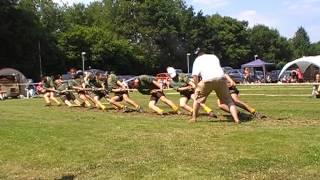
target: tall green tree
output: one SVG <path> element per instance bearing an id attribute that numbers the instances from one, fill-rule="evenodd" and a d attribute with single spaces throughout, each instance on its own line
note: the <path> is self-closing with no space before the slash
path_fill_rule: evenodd
<path id="1" fill-rule="evenodd" d="M 114 29 L 120 36 L 139 46 L 145 57 L 145 62 L 150 68 L 150 73 L 160 69 L 163 71 L 168 64 L 178 65 L 181 58 L 185 59 L 185 53 L 182 49 L 181 40 L 183 38 L 179 32 L 181 31 L 181 18 L 185 6 L 183 1 L 152 0 L 138 1 L 129 1 L 122 0 L 118 1 L 107 1 L 106 5 L 108 5 L 110 10 L 110 16 L 114 25 Z"/>
<path id="2" fill-rule="evenodd" d="M 34 58 L 39 60 L 39 52 L 41 56 L 42 64 L 43 74 L 50 74 L 59 73 L 65 70 L 65 64 L 64 60 L 63 55 L 59 50 L 57 44 L 57 36 L 63 28 L 64 24 L 62 17 L 63 8 L 59 6 L 51 0 L 20 0 L 18 6 L 20 10 L 26 11 L 36 16 L 37 20 L 36 20 L 39 25 L 40 29 L 38 33 L 38 39 L 34 40 L 33 43 L 36 44 L 38 55 Z"/>
<path id="3" fill-rule="evenodd" d="M 213 47 L 213 52 L 219 56 L 223 65 L 236 66 L 241 65 L 242 61 L 247 57 L 249 52 L 250 52 L 248 40 L 248 35 L 246 30 L 248 25 L 248 23 L 244 21 L 239 21 L 235 19 L 228 17 L 221 17 L 219 14 L 208 17 L 208 23 L 211 30 L 211 34 L 208 38 L 209 47 Z"/>
<path id="4" fill-rule="evenodd" d="M 310 47 L 310 54 L 309 55 L 313 56 L 320 55 L 320 41 L 316 43 L 312 43 Z"/>
<path id="5" fill-rule="evenodd" d="M 74 4 L 70 7 L 67 7 L 64 12 L 63 16 L 64 22 L 64 27 L 67 28 L 71 28 L 78 25 L 87 26 L 91 25 L 89 20 L 87 12 L 87 8 L 84 4 L 80 3 L 76 4 Z"/>
<path id="6" fill-rule="evenodd" d="M 38 70 L 33 68 L 35 64 L 39 64 L 39 43 L 41 48 L 41 54 L 44 74 L 61 73 L 72 66 L 81 68 L 81 52 L 84 51 L 88 54 L 86 64 L 92 67 L 115 71 L 120 74 L 130 73 L 134 74 L 145 73 L 152 74 L 163 71 L 169 65 L 187 70 L 186 55 L 193 52 L 196 47 L 205 47 L 208 53 L 214 53 L 221 59 L 222 65 L 238 66 L 257 54 L 262 58 L 278 64 L 291 60 L 293 55 L 293 49 L 304 49 L 298 44 L 310 44 L 307 34 L 296 36 L 288 43 L 287 39 L 280 36 L 277 30 L 261 25 L 248 29 L 248 22 L 239 21 L 230 17 L 224 17 L 217 14 L 208 16 L 204 16 L 202 12 L 195 12 L 192 6 L 188 7 L 184 0 L 104 0 L 90 3 L 89 5 L 75 4 L 71 6 L 59 5 L 50 0 L 2 0 L 0 4 L 0 38 L 1 42 L 0 55 L 2 66 L 14 66 L 34 76 L 39 76 Z M 318 53 L 316 43 L 307 51 L 312 54 Z M 195 57 L 191 56 L 190 65 Z"/>
<path id="7" fill-rule="evenodd" d="M 135 74 L 137 67 L 143 67 L 139 62 L 139 57 L 135 46 L 131 45 L 127 40 L 121 40 L 113 38 L 112 32 L 107 31 L 104 29 L 97 27 L 91 27 L 76 25 L 66 31 L 60 35 L 59 40 L 59 46 L 66 55 L 67 61 L 67 67 L 76 67 L 80 69 L 82 66 L 81 56 L 81 52 L 86 52 L 86 63 L 85 69 L 92 68 L 96 68 L 106 70 L 111 70 L 117 73 L 126 73 Z"/>
<path id="8" fill-rule="evenodd" d="M 36 16 L 31 12 L 17 7 L 16 1 L 1 1 L 0 8 L 0 42 L 1 40 L 0 49 L 0 57 L 1 67 L 10 67 L 15 68 L 21 71 L 28 77 L 34 78 L 39 77 L 39 68 L 34 69 L 40 65 L 37 60 L 38 54 L 38 46 L 37 41 L 40 37 L 41 32 L 41 28 L 38 20 Z"/>
<path id="9" fill-rule="evenodd" d="M 258 57 L 268 62 L 271 62 L 276 64 L 290 61 L 292 57 L 292 51 L 291 47 L 286 38 L 280 36 L 279 32 L 275 29 L 270 29 L 269 27 L 262 25 L 258 25 L 253 27 L 253 28 L 249 30 L 249 42 L 251 51 L 250 56 L 251 59 L 253 59 L 254 55 L 258 55 Z"/>
<path id="10" fill-rule="evenodd" d="M 3 0 L 1 1 L 0 2 L 0 8 L 3 10 L 8 8 L 12 8 L 13 6 L 17 4 L 18 0 Z"/>
<path id="11" fill-rule="evenodd" d="M 299 58 L 303 56 L 307 56 L 309 53 L 310 43 L 310 39 L 307 33 L 303 27 L 299 27 L 294 36 L 291 40 L 294 50 L 294 58 Z"/>

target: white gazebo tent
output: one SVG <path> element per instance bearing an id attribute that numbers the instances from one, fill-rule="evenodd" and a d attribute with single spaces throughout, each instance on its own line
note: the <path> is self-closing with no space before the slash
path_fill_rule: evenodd
<path id="1" fill-rule="evenodd" d="M 282 69 L 278 77 L 279 79 L 287 69 L 293 65 L 296 64 L 302 72 L 303 73 L 305 72 L 310 65 L 314 65 L 320 68 L 320 55 L 316 56 L 309 56 L 300 58 L 290 62 L 285 65 Z"/>

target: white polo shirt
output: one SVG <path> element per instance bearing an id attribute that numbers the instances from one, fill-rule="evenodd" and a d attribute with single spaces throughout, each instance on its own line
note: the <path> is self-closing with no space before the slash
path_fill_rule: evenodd
<path id="1" fill-rule="evenodd" d="M 204 54 L 196 58 L 193 64 L 192 75 L 194 75 L 201 76 L 203 81 L 208 81 L 218 79 L 220 79 L 224 77 L 224 72 L 220 64 L 220 62 L 218 58 L 215 55 L 211 54 Z"/>

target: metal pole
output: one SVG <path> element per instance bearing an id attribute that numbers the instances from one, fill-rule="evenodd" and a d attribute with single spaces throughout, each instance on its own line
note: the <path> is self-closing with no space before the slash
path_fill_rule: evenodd
<path id="1" fill-rule="evenodd" d="M 40 39 L 38 42 L 38 49 L 39 53 L 38 51 L 39 55 L 38 53 L 39 59 L 40 73 L 40 77 L 41 79 L 43 75 L 42 66 L 42 61 L 41 52 L 41 48 Z M 42 2 L 43 1 L 39 0 L 39 6 L 40 20 L 39 18 L 41 25 L 42 23 L 43 16 L 42 12 L 43 14 L 42 9 Z"/>
<path id="2" fill-rule="evenodd" d="M 85 64 L 84 66 L 85 62 L 85 58 L 86 52 L 83 52 L 81 53 L 82 57 L 82 70 L 84 73 L 85 69 Z"/>
<path id="3" fill-rule="evenodd" d="M 42 70 L 42 61 L 41 54 L 41 50 L 40 39 L 38 42 L 38 55 L 39 59 L 40 73 L 40 74 L 41 79 L 43 75 Z"/>
<path id="4" fill-rule="evenodd" d="M 187 53 L 187 71 L 189 75 L 190 71 L 190 67 L 189 69 L 190 65 L 189 67 L 190 62 L 189 64 L 190 59 L 191 58 L 189 58 L 191 54 L 189 53 Z"/>

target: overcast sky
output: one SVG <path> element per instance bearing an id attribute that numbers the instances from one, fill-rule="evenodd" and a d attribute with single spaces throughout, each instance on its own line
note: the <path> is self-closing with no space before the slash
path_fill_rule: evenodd
<path id="1" fill-rule="evenodd" d="M 320 41 L 320 0 L 270 0 L 266 1 L 250 0 L 185 0 L 188 5 L 192 5 L 197 12 L 201 10 L 204 14 L 209 15 L 217 13 L 223 16 L 229 16 L 241 20 L 245 20 L 249 22 L 249 26 L 251 27 L 257 24 L 263 24 L 278 30 L 282 36 L 289 38 L 293 37 L 294 33 L 297 31 L 298 27 L 303 26 L 309 35 L 311 42 L 316 42 Z M 53 0 L 56 2 L 66 2 L 70 5 L 81 2 L 87 4 L 95 0 Z"/>

